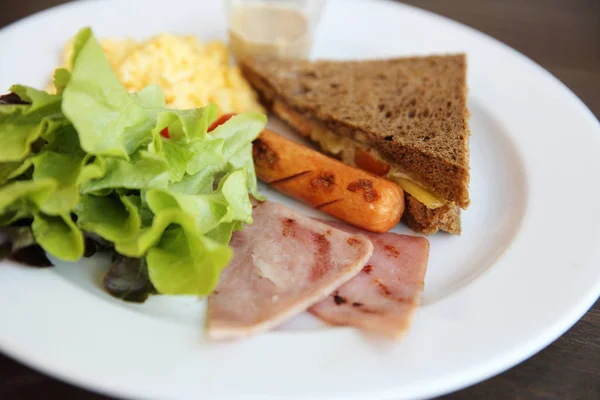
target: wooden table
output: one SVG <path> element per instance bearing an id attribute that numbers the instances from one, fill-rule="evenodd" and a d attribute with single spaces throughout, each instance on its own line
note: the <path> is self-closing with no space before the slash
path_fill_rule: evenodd
<path id="1" fill-rule="evenodd" d="M 404 2 L 430 10 L 466 24 L 497 38 L 525 54 L 552 72 L 576 93 L 596 115 L 600 118 L 600 0 L 406 0 Z M 600 300 L 570 331 L 554 343 L 530 359 L 508 371 L 477 385 L 443 397 L 443 399 L 567 399 L 600 400 Z M 106 397 L 73 387 L 41 374 L 0 355 L 0 399 L 106 399 Z M 68 1 L 64 0 L 23 0 L 3 2 L 0 12 L 0 27 L 39 10 Z"/>

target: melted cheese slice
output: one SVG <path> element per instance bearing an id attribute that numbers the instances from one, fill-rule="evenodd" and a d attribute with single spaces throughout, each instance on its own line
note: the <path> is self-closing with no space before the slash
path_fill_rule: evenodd
<path id="1" fill-rule="evenodd" d="M 447 202 L 447 201 L 410 180 L 402 178 L 391 176 L 388 174 L 387 178 L 398 184 L 401 188 L 426 206 L 427 208 L 431 209 L 435 209 L 444 206 Z"/>

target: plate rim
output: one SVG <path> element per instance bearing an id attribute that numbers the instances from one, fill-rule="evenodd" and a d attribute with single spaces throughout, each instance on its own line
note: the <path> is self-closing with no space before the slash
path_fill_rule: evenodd
<path id="1" fill-rule="evenodd" d="M 478 377 L 474 378 L 470 375 L 461 381 L 454 379 L 452 383 L 448 382 L 443 390 L 436 390 L 424 395 L 441 394 L 446 393 L 493 376 L 511 367 L 541 350 L 561 335 L 579 320 L 594 303 L 600 293 L 600 280 L 595 287 L 590 289 L 588 295 L 581 298 L 576 307 L 571 307 L 571 313 L 556 321 L 552 329 L 546 329 L 544 337 L 529 345 L 528 350 L 521 349 L 497 364 L 502 366 L 488 366 L 481 371 Z M 596 121 L 596 128 L 600 127 L 596 118 L 588 107 L 561 81 L 544 68 L 526 56 L 497 39 L 468 26 L 435 13 L 412 6 L 387 0 L 377 0 L 372 3 L 386 3 L 390 6 L 411 9 L 417 12 L 427 14 L 429 18 L 440 19 L 464 29 L 468 30 L 470 35 L 479 35 L 512 52 L 519 58 L 526 61 L 530 67 L 535 67 L 538 72 L 553 80 L 554 84 L 558 83 L 565 95 L 569 95 L 569 102 L 578 102 L 577 106 L 584 111 Z M 51 370 L 51 364 L 43 365 L 31 359 L 29 355 L 5 347 L 0 338 L 0 349 L 5 353 L 25 364 L 52 376 L 56 376 L 63 380 L 76 385 L 82 385 L 82 380 L 75 380 L 71 374 L 64 370 L 65 374 Z M 25 18 L 10 24 L 0 30 L 0 36 L 13 29 L 26 21 L 31 21 L 46 13 L 50 14 L 58 11 L 63 8 L 80 7 L 85 8 L 90 3 L 110 3 L 110 0 L 86 0 L 76 3 L 66 3 L 40 11 Z M 138 393 L 128 393 L 120 390 L 110 393 L 106 386 L 100 387 L 89 381 L 85 383 L 85 387 L 95 391 L 117 395 L 138 396 Z M 380 392 L 382 398 L 390 398 L 397 396 L 399 388 L 392 388 L 387 391 Z M 594 254 L 594 260 L 598 262 L 598 255 Z"/>

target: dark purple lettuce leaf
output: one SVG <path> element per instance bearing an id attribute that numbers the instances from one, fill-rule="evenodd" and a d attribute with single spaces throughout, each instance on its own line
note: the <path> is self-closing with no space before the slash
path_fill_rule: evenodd
<path id="1" fill-rule="evenodd" d="M 90 232 L 84 231 L 84 240 L 85 246 L 84 257 L 88 258 L 93 256 L 97 252 L 103 252 L 113 250 L 113 244 L 94 233 Z"/>
<path id="2" fill-rule="evenodd" d="M 10 93 L 2 95 L 0 95 L 0 105 L 3 104 L 30 104 L 30 103 L 23 101 L 16 93 L 10 92 Z"/>
<path id="3" fill-rule="evenodd" d="M 131 258 L 114 253 L 113 263 L 104 278 L 103 283 L 104 287 L 112 296 L 129 302 L 142 303 L 147 299 L 149 295 L 158 293 L 149 280 L 145 259 Z"/>
<path id="4" fill-rule="evenodd" d="M 0 227 L 0 260 L 5 259 L 9 259 L 25 265 L 36 267 L 51 267 L 52 265 L 45 252 L 36 242 L 33 232 L 29 226 L 12 226 L 10 227 Z"/>

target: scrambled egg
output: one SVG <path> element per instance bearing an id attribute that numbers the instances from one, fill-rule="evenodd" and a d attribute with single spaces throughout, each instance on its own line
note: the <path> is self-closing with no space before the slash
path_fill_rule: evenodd
<path id="1" fill-rule="evenodd" d="M 199 107 L 212 103 L 218 106 L 219 114 L 255 111 L 264 112 L 250 86 L 243 78 L 238 68 L 229 65 L 228 47 L 221 41 L 212 41 L 203 43 L 193 36 L 178 36 L 165 33 L 140 42 L 130 39 L 103 39 L 100 43 L 110 63 L 121 82 L 129 92 L 136 92 L 151 84 L 157 84 L 163 90 L 167 106 L 176 109 L 186 109 Z M 63 64 L 68 66 L 72 51 L 72 44 L 68 43 L 63 53 Z"/>

